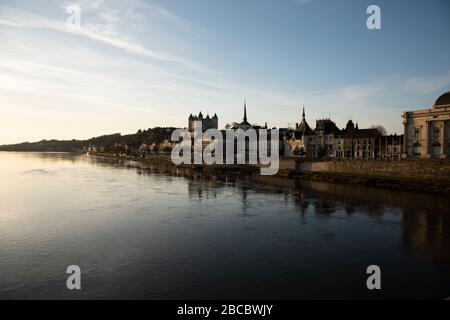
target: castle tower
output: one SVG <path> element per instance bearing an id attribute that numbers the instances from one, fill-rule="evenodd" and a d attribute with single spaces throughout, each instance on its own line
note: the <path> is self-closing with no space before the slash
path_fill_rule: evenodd
<path id="1" fill-rule="evenodd" d="M 211 123 L 211 127 L 217 129 L 218 129 L 218 118 L 216 112 L 212 118 Z"/>

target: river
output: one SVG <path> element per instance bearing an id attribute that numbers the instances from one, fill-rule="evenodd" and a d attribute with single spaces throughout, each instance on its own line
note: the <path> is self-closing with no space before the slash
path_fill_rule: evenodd
<path id="1" fill-rule="evenodd" d="M 307 182 L 299 184 L 284 180 L 255 182 L 235 178 L 217 179 L 190 179 L 143 167 L 138 163 L 90 156 L 59 153 L 6 153 L 0 152 L 0 299 L 133 299 L 228 299 L 407 298 L 445 299 L 450 296 L 450 199 L 444 196 L 403 192 L 357 186 Z M 77 264 L 81 269 L 81 290 L 68 290 L 66 286 L 66 267 Z M 368 290 L 366 286 L 366 267 L 377 264 L 381 270 L 381 290 Z"/>

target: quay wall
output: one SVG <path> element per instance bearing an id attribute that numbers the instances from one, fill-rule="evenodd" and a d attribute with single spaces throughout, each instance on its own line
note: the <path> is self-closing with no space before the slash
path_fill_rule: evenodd
<path id="1" fill-rule="evenodd" d="M 342 160 L 320 161 L 296 161 L 296 169 L 306 172 L 331 172 L 347 174 L 352 174 L 368 176 L 375 176 L 392 177 L 443 180 L 450 180 L 450 159 L 404 159 L 395 161 L 374 160 L 370 161 L 364 160 Z"/>
<path id="2" fill-rule="evenodd" d="M 367 177 L 406 178 L 410 179 L 436 181 L 438 180 L 450 182 L 450 158 L 409 158 L 397 160 L 313 160 L 315 161 L 299 158 L 292 158 L 280 157 L 279 170 L 279 175 L 289 172 L 301 171 L 310 174 L 319 173 L 330 174 L 334 173 L 348 175 L 354 175 Z M 144 163 L 161 164 L 169 166 L 174 166 L 170 159 L 170 155 L 155 155 L 139 160 Z M 227 166 L 206 166 L 205 171 L 233 171 L 237 166 L 229 165 Z M 193 168 L 190 166 L 181 166 L 188 168 Z M 243 173 L 241 169 L 236 171 Z M 113 155 L 104 154 L 108 157 Z"/>

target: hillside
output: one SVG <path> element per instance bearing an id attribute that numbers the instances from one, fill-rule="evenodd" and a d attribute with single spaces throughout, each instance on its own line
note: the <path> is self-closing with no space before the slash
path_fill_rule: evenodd
<path id="1" fill-rule="evenodd" d="M 85 150 L 91 146 L 93 146 L 107 150 L 112 150 L 117 145 L 127 145 L 131 147 L 138 147 L 142 144 L 160 143 L 167 139 L 170 139 L 171 133 L 175 128 L 170 127 L 166 128 L 157 127 L 146 130 L 140 130 L 134 134 L 122 135 L 119 133 L 95 137 L 85 140 L 54 140 L 44 140 L 37 142 L 26 142 L 17 144 L 3 145 L 0 146 L 0 151 L 14 151 L 37 152 L 76 152 Z"/>

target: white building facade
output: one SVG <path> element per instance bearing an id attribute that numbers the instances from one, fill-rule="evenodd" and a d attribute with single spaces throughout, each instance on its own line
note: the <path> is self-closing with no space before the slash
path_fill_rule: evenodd
<path id="1" fill-rule="evenodd" d="M 402 117 L 403 118 L 405 142 L 403 152 L 405 156 L 412 157 L 412 156 L 429 158 L 433 157 L 438 158 L 445 158 L 450 157 L 450 91 L 440 96 L 436 101 L 432 108 L 404 113 Z"/>

